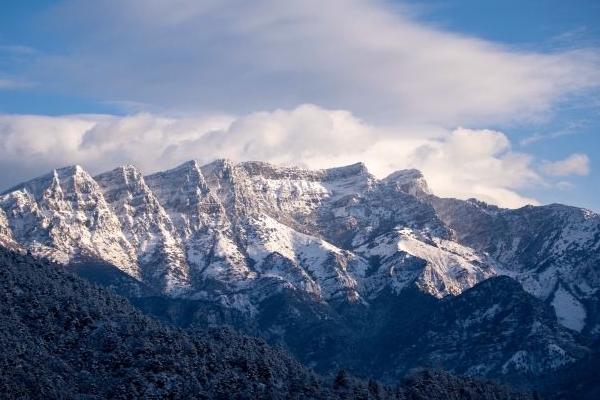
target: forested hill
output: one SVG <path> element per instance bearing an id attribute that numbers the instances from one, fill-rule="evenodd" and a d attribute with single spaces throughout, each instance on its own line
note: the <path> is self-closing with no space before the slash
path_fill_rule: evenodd
<path id="1" fill-rule="evenodd" d="M 414 375 L 395 388 L 384 387 L 373 381 L 363 383 L 341 372 L 331 379 L 319 377 L 281 351 L 270 347 L 261 340 L 237 334 L 227 329 L 213 329 L 189 332 L 168 327 L 142 314 L 122 298 L 93 285 L 67 272 L 61 267 L 0 248 L 0 390 L 3 398 L 84 399 L 166 398 L 223 399 L 388 399 L 438 398 L 449 399 L 524 399 L 529 397 L 510 393 L 496 384 L 458 378 L 439 372 L 424 371 Z"/>

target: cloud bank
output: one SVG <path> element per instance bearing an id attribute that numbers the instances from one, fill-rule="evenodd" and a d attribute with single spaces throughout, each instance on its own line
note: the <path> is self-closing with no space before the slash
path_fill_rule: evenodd
<path id="1" fill-rule="evenodd" d="M 439 195 L 463 198 L 476 197 L 501 206 L 514 207 L 537 202 L 518 194 L 519 188 L 549 184 L 543 173 L 564 176 L 583 172 L 578 164 L 584 155 L 575 154 L 568 159 L 551 164 L 545 164 L 531 155 L 513 151 L 507 137 L 501 132 L 460 128 L 452 131 L 434 130 L 427 126 L 411 126 L 379 127 L 368 124 L 347 111 L 323 109 L 314 105 L 303 105 L 292 109 L 253 113 L 239 117 L 223 115 L 193 118 L 169 118 L 148 114 L 120 117 L 104 115 L 80 115 L 57 117 L 10 115 L 0 116 L 0 168 L 4 171 L 0 185 L 5 187 L 63 165 L 80 164 L 95 174 L 125 163 L 137 164 L 145 173 L 168 168 L 186 160 L 193 159 L 208 162 L 216 158 L 229 158 L 237 161 L 254 160 L 313 168 L 323 168 L 363 161 L 375 175 L 382 177 L 397 169 L 417 168 L 423 171 L 433 191 Z"/>
<path id="2" fill-rule="evenodd" d="M 489 126 L 535 120 L 551 115 L 562 102 L 600 87 L 600 51 L 592 48 L 545 53 L 521 50 L 454 33 L 421 22 L 407 9 L 382 0 L 259 0 L 251 2 L 238 0 L 133 0 L 63 1 L 58 3 L 39 25 L 47 28 L 48 41 L 60 44 L 60 51 L 1 45 L 0 52 L 11 54 L 13 75 L 0 76 L 0 88 L 14 88 L 15 82 L 36 82 L 35 90 L 94 99 L 136 112 L 131 116 L 81 115 L 54 117 L 0 114 L 0 185 L 4 187 L 61 165 L 79 163 L 96 173 L 123 163 L 134 163 L 147 172 L 167 168 L 189 159 L 209 161 L 220 156 L 242 161 L 252 159 L 317 168 L 364 161 L 378 177 L 400 168 L 421 168 L 437 195 L 475 198 L 510 207 L 537 202 L 518 193 L 534 187 L 569 188 L 568 176 L 588 174 L 590 162 L 584 154 L 575 154 L 562 161 L 546 161 L 513 149 L 505 133 L 483 129 L 453 128 L 459 126 Z M 550 135 L 541 134 L 522 144 L 532 144 Z"/>
<path id="3" fill-rule="evenodd" d="M 454 126 L 511 121 L 541 117 L 563 98 L 579 91 L 598 87 L 600 83 L 600 54 L 597 50 L 585 49 L 547 53 L 524 51 L 453 33 L 420 22 L 405 8 L 382 1 L 344 0 L 259 0 L 250 2 L 235 0 L 209 1 L 188 0 L 166 1 L 124 0 L 115 5 L 113 0 L 100 0 L 92 2 L 65 1 L 49 16 L 47 23 L 68 46 L 59 54 L 40 55 L 27 71 L 34 76 L 27 78 L 56 88 L 107 100 L 144 103 L 178 111 L 227 111 L 242 114 L 264 109 L 291 108 L 303 103 L 311 103 L 334 109 L 347 109 L 369 120 Z"/>

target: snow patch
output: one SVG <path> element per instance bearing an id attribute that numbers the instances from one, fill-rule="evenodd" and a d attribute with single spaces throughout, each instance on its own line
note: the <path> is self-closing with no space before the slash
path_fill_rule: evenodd
<path id="1" fill-rule="evenodd" d="M 556 314 L 559 322 L 560 323 L 565 326 L 576 331 L 581 332 L 585 325 L 586 314 L 585 307 L 567 290 L 560 284 L 554 295 L 554 297 L 551 303 L 554 308 Z"/>

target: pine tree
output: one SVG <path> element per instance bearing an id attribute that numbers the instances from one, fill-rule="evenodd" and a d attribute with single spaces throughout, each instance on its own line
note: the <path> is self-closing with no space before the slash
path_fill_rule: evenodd
<path id="1" fill-rule="evenodd" d="M 346 371 L 342 369 L 337 374 L 334 380 L 333 388 L 336 390 L 347 389 L 349 385 L 348 375 L 347 375 Z"/>
<path id="2" fill-rule="evenodd" d="M 381 398 L 380 395 L 380 390 L 379 385 L 375 380 L 371 379 L 369 379 L 368 384 L 368 391 L 370 395 L 373 399 L 379 400 Z"/>

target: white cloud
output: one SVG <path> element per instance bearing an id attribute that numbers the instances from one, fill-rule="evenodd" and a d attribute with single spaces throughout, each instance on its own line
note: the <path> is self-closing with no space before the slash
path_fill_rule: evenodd
<path id="1" fill-rule="evenodd" d="M 536 172 L 533 156 L 512 151 L 507 137 L 500 132 L 460 128 L 453 131 L 442 130 L 424 126 L 400 126 L 383 128 L 367 124 L 348 111 L 324 109 L 313 105 L 304 105 L 293 109 L 254 113 L 240 117 L 221 115 L 193 118 L 167 118 L 149 114 L 140 114 L 124 117 L 100 115 L 82 115 L 55 117 L 0 115 L 0 167 L 3 172 L 1 185 L 5 187 L 64 165 L 79 163 L 95 174 L 125 163 L 134 163 L 147 173 L 171 167 L 191 158 L 206 162 L 223 157 L 238 160 L 257 160 L 315 168 L 336 166 L 363 161 L 373 173 L 381 177 L 397 169 L 418 168 L 423 171 L 433 191 L 438 195 L 465 198 L 474 197 L 512 208 L 537 201 L 519 195 L 518 189 L 544 184 Z"/>
<path id="2" fill-rule="evenodd" d="M 545 162 L 542 167 L 543 172 L 552 176 L 562 176 L 577 175 L 584 176 L 590 173 L 589 158 L 586 154 L 575 153 L 562 160 L 551 162 Z"/>
<path id="3" fill-rule="evenodd" d="M 310 0 L 206 1 L 188 0 L 168 1 L 122 0 L 116 8 L 111 0 L 92 2 L 67 1 L 51 17 L 48 24 L 65 33 L 60 39 L 69 41 L 67 55 L 39 57 L 37 67 L 27 69 L 37 80 L 60 89 L 103 99 L 148 103 L 178 110 L 214 110 L 247 113 L 259 109 L 290 108 L 302 103 L 315 103 L 330 108 L 347 109 L 370 120 L 440 124 L 444 126 L 468 125 L 527 118 L 546 112 L 565 95 L 600 85 L 600 56 L 597 50 L 571 50 L 551 54 L 520 51 L 482 40 L 445 31 L 419 22 L 401 8 L 393 8 L 384 1 L 339 0 Z"/>
<path id="4" fill-rule="evenodd" d="M 508 139 L 503 133 L 489 130 L 475 130 L 460 128 L 453 131 L 440 140 L 435 140 L 418 148 L 413 151 L 409 164 L 423 171 L 431 186 L 438 195 L 464 198 L 475 197 L 485 201 L 510 207 L 516 207 L 528 204 L 537 204 L 536 200 L 519 195 L 516 190 L 544 184 L 543 180 L 535 170 L 533 156 L 528 154 L 513 152 Z"/>

